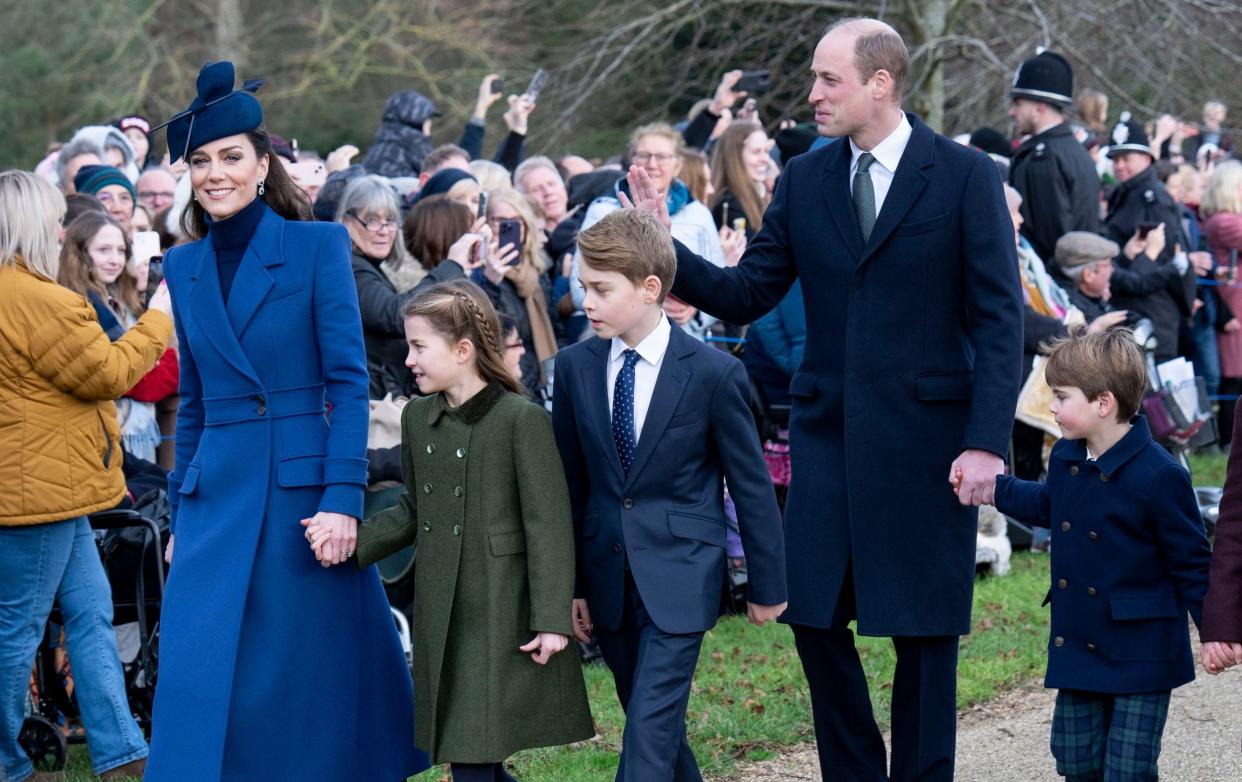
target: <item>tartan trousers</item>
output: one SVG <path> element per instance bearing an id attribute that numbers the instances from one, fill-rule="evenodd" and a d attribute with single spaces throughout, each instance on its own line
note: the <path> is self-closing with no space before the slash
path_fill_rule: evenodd
<path id="1" fill-rule="evenodd" d="M 1135 694 L 1110 694 L 1061 689 L 1057 693 L 1051 735 L 1051 750 L 1056 760 L 1057 772 L 1071 782 L 1156 782 L 1158 778 L 1158 759 L 1171 691 Z"/>

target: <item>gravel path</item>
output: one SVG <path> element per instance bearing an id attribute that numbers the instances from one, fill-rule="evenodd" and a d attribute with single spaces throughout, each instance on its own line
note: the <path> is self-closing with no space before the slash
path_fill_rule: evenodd
<path id="1" fill-rule="evenodd" d="M 957 745 L 957 781 L 962 782 L 1058 782 L 1053 759 L 1048 749 L 1050 723 L 1055 693 L 1035 683 L 960 714 Z M 1174 691 L 1160 761 L 1161 779 L 1173 782 L 1200 782 L 1242 779 L 1242 670 L 1235 668 L 1213 678 L 1199 671 L 1196 681 Z M 817 781 L 821 779 L 813 745 L 805 745 L 771 761 L 742 765 L 727 782 Z"/>

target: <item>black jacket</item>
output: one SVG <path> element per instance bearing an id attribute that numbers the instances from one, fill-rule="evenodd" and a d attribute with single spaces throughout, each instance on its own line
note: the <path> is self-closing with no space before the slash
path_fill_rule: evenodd
<path id="1" fill-rule="evenodd" d="M 369 398 L 381 399 L 388 393 L 398 396 L 417 396 L 418 391 L 411 372 L 404 364 L 408 352 L 401 309 L 408 297 L 398 294 L 392 283 L 380 268 L 379 263 L 358 252 L 355 248 L 350 260 L 359 300 L 369 378 Z"/>
<path id="2" fill-rule="evenodd" d="M 390 177 L 416 177 L 421 172 L 423 160 L 432 149 L 431 139 L 422 131 L 424 123 L 438 113 L 434 102 L 419 92 L 410 90 L 393 94 L 387 101 L 380 126 L 373 141 L 361 163 L 369 173 Z"/>
<path id="3" fill-rule="evenodd" d="M 1099 211 L 1100 179 L 1088 153 L 1074 136 L 1068 123 L 1062 123 L 1028 139 L 1018 148 L 1011 160 L 1009 182 L 1023 197 L 1021 212 L 1025 222 L 1021 231 L 1041 258 L 1053 258 L 1057 239 L 1069 231 L 1100 231 Z"/>

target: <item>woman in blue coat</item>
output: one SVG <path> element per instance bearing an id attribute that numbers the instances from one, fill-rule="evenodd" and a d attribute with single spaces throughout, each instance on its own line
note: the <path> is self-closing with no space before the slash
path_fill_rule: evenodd
<path id="1" fill-rule="evenodd" d="M 321 567 L 304 542 L 300 520 L 312 517 L 333 528 L 333 562 L 351 555 L 366 482 L 367 376 L 359 310 L 350 269 L 349 237 L 340 225 L 305 222 L 311 211 L 271 150 L 252 82 L 235 92 L 232 63 L 209 63 L 199 74 L 197 100 L 167 125 L 170 154 L 188 161 L 194 198 L 182 217 L 183 229 L 197 240 L 165 255 L 165 272 L 174 301 L 181 362 L 181 404 L 177 422 L 175 471 L 169 476 L 172 524 L 148 782 L 403 780 L 429 765 L 413 745 L 411 680 L 375 568 Z"/>

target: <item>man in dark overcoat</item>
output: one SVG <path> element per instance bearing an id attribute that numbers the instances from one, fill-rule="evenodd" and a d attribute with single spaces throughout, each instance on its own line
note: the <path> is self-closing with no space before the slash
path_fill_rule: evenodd
<path id="1" fill-rule="evenodd" d="M 996 167 L 986 155 L 943 138 L 899 106 L 909 53 L 899 34 L 880 21 L 856 19 L 835 24 L 815 48 L 811 97 L 819 133 L 840 140 L 792 159 L 781 176 L 761 229 L 737 268 L 719 269 L 679 245 L 675 296 L 729 322 L 748 323 L 776 306 L 796 279 L 802 280 L 807 327 L 804 359 L 791 384 L 792 482 L 785 515 L 789 607 L 782 620 L 791 624 L 811 691 L 820 763 L 825 780 L 951 780 L 953 773 L 956 716 L 955 679 L 959 637 L 970 630 L 977 516 L 956 499 L 948 481 L 955 467 L 965 475 L 960 502 L 988 501 L 993 478 L 1003 470 L 1019 388 L 1023 307 L 1013 231 Z M 867 685 L 848 623 L 855 619 L 862 635 L 892 637 L 898 658 L 892 693 L 892 765 L 887 770 L 885 744 L 872 714 Z M 660 215 L 663 202 L 643 171 L 630 169 L 634 206 Z"/>

